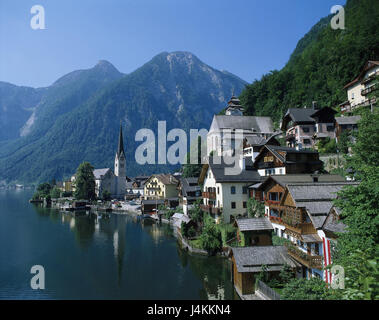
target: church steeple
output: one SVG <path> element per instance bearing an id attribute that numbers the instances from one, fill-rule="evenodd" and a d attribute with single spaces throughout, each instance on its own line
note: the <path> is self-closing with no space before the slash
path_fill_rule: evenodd
<path id="1" fill-rule="evenodd" d="M 125 157 L 124 146 L 123 139 L 122 126 L 120 122 L 120 129 L 118 143 L 117 155 L 118 157 L 122 154 L 124 154 Z"/>

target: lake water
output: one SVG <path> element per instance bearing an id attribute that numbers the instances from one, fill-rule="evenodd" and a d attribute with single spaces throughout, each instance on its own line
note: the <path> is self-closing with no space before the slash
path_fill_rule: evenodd
<path id="1" fill-rule="evenodd" d="M 0 299 L 237 299 L 231 281 L 230 262 L 225 259 L 215 257 L 211 258 L 190 255 L 181 250 L 169 226 L 165 225 L 142 226 L 132 215 L 122 215 L 110 214 L 108 218 L 99 219 L 94 215 L 85 215 L 75 216 L 70 213 L 63 214 L 56 210 L 42 208 L 29 204 L 28 200 L 32 194 L 32 190 L 8 191 L 1 190 L 0 198 Z M 32 265 L 43 265 L 45 272 L 45 290 L 32 290 L 29 282 L 33 276 L 30 271 Z"/>

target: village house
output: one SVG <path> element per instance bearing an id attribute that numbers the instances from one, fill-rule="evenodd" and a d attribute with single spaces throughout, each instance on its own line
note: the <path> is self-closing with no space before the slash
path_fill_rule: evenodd
<path id="1" fill-rule="evenodd" d="M 250 136 L 262 137 L 266 139 L 270 137 L 274 134 L 272 119 L 269 117 L 263 117 L 243 116 L 242 114 L 243 108 L 240 103 L 239 99 L 233 96 L 229 102 L 224 115 L 214 115 L 207 137 L 207 156 L 213 151 L 220 156 L 226 154 L 232 154 L 237 147 L 242 146 L 243 138 Z M 241 130 L 242 135 L 241 139 L 235 135 L 236 130 Z"/>
<path id="2" fill-rule="evenodd" d="M 353 132 L 358 130 L 358 123 L 361 119 L 361 116 L 357 115 L 358 116 L 348 116 L 336 117 L 335 120 L 336 141 L 339 142 L 340 135 L 344 132 Z"/>
<path id="3" fill-rule="evenodd" d="M 254 166 L 258 171 L 261 176 L 278 175 L 301 173 L 311 173 L 323 169 L 323 162 L 319 159 L 319 155 L 317 151 L 307 150 L 298 150 L 294 148 L 270 145 L 264 145 L 259 154 L 255 159 Z"/>
<path id="4" fill-rule="evenodd" d="M 311 183 L 288 183 L 282 196 L 278 196 L 279 200 L 268 200 L 270 205 L 269 218 L 273 223 L 274 227 L 279 226 L 276 230 L 278 236 L 288 239 L 287 247 L 290 255 L 303 266 L 303 278 L 319 277 L 325 281 L 328 281 L 326 274 L 321 270 L 331 262 L 330 243 L 326 238 L 322 229 L 333 205 L 333 201 L 337 196 L 337 192 L 347 185 L 356 185 L 356 183 L 346 182 L 321 182 L 316 180 Z M 272 206 L 274 201 L 277 206 L 275 210 Z"/>
<path id="5" fill-rule="evenodd" d="M 178 192 L 177 188 L 178 180 L 171 174 L 154 174 L 147 179 L 144 185 L 144 200 L 161 199 L 178 199 Z"/>
<path id="6" fill-rule="evenodd" d="M 258 156 L 264 145 L 269 145 L 280 146 L 280 142 L 276 139 L 276 135 L 274 135 L 266 139 L 266 138 L 263 137 L 255 136 L 247 136 L 243 141 L 243 157 L 248 158 L 250 157 L 254 163 L 257 156 Z"/>
<path id="7" fill-rule="evenodd" d="M 288 110 L 283 118 L 280 126 L 285 135 L 287 146 L 300 149 L 305 148 L 310 148 L 314 147 L 317 141 L 328 138 L 333 139 L 335 138 L 334 125 L 335 121 L 334 116 L 337 113 L 332 108 L 326 107 L 319 109 L 314 101 L 312 108 L 290 108 Z"/>
<path id="8" fill-rule="evenodd" d="M 247 215 L 248 187 L 252 182 L 260 182 L 261 178 L 256 170 L 253 169 L 251 159 L 241 159 L 238 164 L 241 169 L 240 174 L 234 175 L 226 174 L 225 168 L 230 167 L 234 167 L 234 165 L 226 165 L 222 159 L 221 164 L 215 164 L 213 157 L 209 157 L 206 164 L 203 165 L 199 179 L 199 183 L 203 185 L 203 203 L 201 207 L 204 212 L 209 213 L 218 223 L 221 218 L 228 223 L 233 222 L 236 217 L 242 217 Z"/>
<path id="9" fill-rule="evenodd" d="M 178 185 L 179 199 L 179 203 L 183 208 L 183 210 L 184 214 L 188 215 L 188 211 L 191 206 L 198 200 L 202 199 L 201 195 L 202 197 L 201 189 L 198 183 L 198 178 L 196 177 L 186 177 L 188 178 L 181 177 L 179 180 Z"/>
<path id="10" fill-rule="evenodd" d="M 379 76 L 379 61 L 368 61 L 364 66 L 361 71 L 359 75 L 352 81 L 344 86 L 347 92 L 347 96 L 348 100 L 339 105 L 341 113 L 350 113 L 358 108 L 363 107 L 370 107 L 372 110 L 372 106 L 376 103 L 376 94 L 370 100 L 367 96 L 371 93 L 379 89 L 379 85 L 375 78 Z"/>
<path id="11" fill-rule="evenodd" d="M 129 195 L 135 195 L 138 197 L 145 195 L 144 194 L 144 185 L 149 176 L 136 176 L 138 177 L 131 178 L 126 184 L 126 194 Z"/>
<path id="12" fill-rule="evenodd" d="M 238 247 L 232 248 L 232 280 L 235 288 L 240 297 L 244 295 L 249 295 L 255 293 L 255 284 L 257 275 L 262 272 L 262 265 L 266 266 L 269 278 L 277 277 L 286 264 L 295 270 L 302 266 L 288 254 L 287 249 L 283 246 L 273 246 L 269 245 L 267 246 Z"/>
<path id="13" fill-rule="evenodd" d="M 272 237 L 273 227 L 270 221 L 267 217 L 263 217 L 259 218 L 237 218 L 234 223 L 234 226 L 237 227 L 237 240 L 242 247 L 251 246 L 267 246 L 272 245 Z"/>

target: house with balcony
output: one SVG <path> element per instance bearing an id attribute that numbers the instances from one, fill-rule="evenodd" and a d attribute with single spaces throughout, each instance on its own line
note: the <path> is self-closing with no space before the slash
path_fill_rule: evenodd
<path id="1" fill-rule="evenodd" d="M 314 102 L 312 108 L 289 108 L 282 120 L 280 128 L 285 133 L 286 143 L 288 147 L 301 149 L 306 148 L 313 148 L 319 140 L 328 138 L 333 139 L 335 138 L 334 125 L 335 121 L 334 117 L 337 112 L 330 107 L 318 108 L 316 102 Z"/>
<path id="2" fill-rule="evenodd" d="M 214 115 L 207 137 L 207 156 L 213 151 L 218 155 L 231 154 L 238 147 L 242 146 L 243 140 L 245 137 L 250 136 L 261 137 L 266 139 L 270 137 L 274 134 L 273 123 L 271 117 L 242 116 L 243 107 L 240 102 L 239 99 L 233 96 L 229 102 L 224 115 Z"/>
<path id="3" fill-rule="evenodd" d="M 358 108 L 363 107 L 369 107 L 372 109 L 374 104 L 377 102 L 376 93 L 379 88 L 379 84 L 377 80 L 376 80 L 379 75 L 379 61 L 367 61 L 360 73 L 355 79 L 344 86 L 344 88 L 347 92 L 347 96 L 348 100 L 339 105 L 342 114 L 346 113 L 350 113 Z M 372 93 L 371 97 L 368 96 Z"/>
<path id="4" fill-rule="evenodd" d="M 253 166 L 261 176 L 294 174 L 312 173 L 322 169 L 323 167 L 323 162 L 319 159 L 319 155 L 317 151 L 309 150 L 298 150 L 294 148 L 269 145 L 265 145 L 261 150 L 259 154 L 255 159 Z"/>
<path id="5" fill-rule="evenodd" d="M 243 157 L 247 158 L 251 158 L 254 163 L 256 157 L 258 156 L 264 145 L 269 145 L 280 146 L 280 142 L 276 139 L 277 135 L 277 134 L 270 136 L 266 140 L 266 138 L 258 136 L 248 136 L 244 138 L 243 143 Z"/>
<path id="6" fill-rule="evenodd" d="M 269 219 L 277 225 L 281 225 L 279 235 L 289 240 L 286 245 L 289 253 L 293 258 L 303 266 L 303 277 L 309 278 L 314 277 L 318 277 L 327 282 L 330 280 L 323 268 L 331 263 L 331 253 L 330 242 L 327 241 L 323 230 L 324 224 L 333 206 L 333 200 L 337 197 L 337 193 L 344 187 L 348 185 L 357 185 L 357 183 L 349 182 L 320 182 L 319 180 L 311 183 L 290 183 L 286 185 L 284 193 L 280 197 L 279 204 L 276 200 L 276 209 L 272 208 L 269 212 Z"/>
<path id="7" fill-rule="evenodd" d="M 164 199 L 168 199 L 172 200 L 174 199 L 178 199 L 178 192 L 177 187 L 178 181 L 173 175 L 169 174 L 154 174 L 147 179 L 144 184 L 144 199 L 147 200 Z"/>
<path id="8" fill-rule="evenodd" d="M 203 190 L 202 194 L 203 200 L 201 207 L 204 212 L 209 214 L 218 222 L 222 219 L 228 223 L 233 222 L 236 217 L 242 217 L 247 215 L 248 187 L 250 184 L 260 182 L 261 178 L 256 170 L 252 166 L 252 161 L 248 159 L 231 164 L 226 164 L 223 157 L 217 157 L 220 161 L 215 160 L 216 157 L 209 157 L 206 164 L 204 164 L 199 179 L 199 184 L 203 185 Z M 236 165 L 240 166 L 240 174 L 228 174 L 227 168 L 232 168 Z"/>
<path id="9" fill-rule="evenodd" d="M 179 180 L 177 188 L 178 188 L 179 203 L 183 208 L 183 210 L 184 214 L 188 215 L 188 211 L 189 209 L 197 200 L 202 199 L 202 194 L 201 189 L 198 183 L 198 178 L 196 177 L 186 177 L 188 178 L 181 177 Z"/>

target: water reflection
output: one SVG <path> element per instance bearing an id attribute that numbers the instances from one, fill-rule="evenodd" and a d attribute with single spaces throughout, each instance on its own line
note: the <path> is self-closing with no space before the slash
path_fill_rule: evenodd
<path id="1" fill-rule="evenodd" d="M 117 294 L 116 289 L 112 289 L 112 294 L 116 295 L 120 294 L 122 298 L 151 297 L 156 298 L 154 290 L 149 288 L 154 286 L 159 290 L 166 290 L 160 298 L 183 299 L 237 299 L 231 280 L 231 266 L 227 260 L 214 257 L 210 258 L 190 254 L 180 248 L 173 236 L 172 228 L 165 224 L 142 225 L 138 217 L 131 215 L 121 215 L 107 214 L 99 215 L 87 212 L 60 212 L 56 210 L 35 206 L 34 210 L 38 216 L 44 219 L 48 218 L 52 223 L 66 226 L 74 235 L 75 241 L 80 249 L 85 252 L 94 246 L 98 246 L 93 251 L 104 259 L 109 251 L 113 257 L 114 264 L 110 268 L 114 268 L 115 284 L 121 291 Z M 106 259 L 105 264 L 108 269 L 97 272 L 111 272 Z M 145 287 L 148 291 L 141 293 L 137 286 Z M 105 286 L 102 279 L 98 279 L 98 287 Z M 166 275 L 160 279 L 159 272 Z M 149 274 L 157 272 L 158 276 Z"/>

